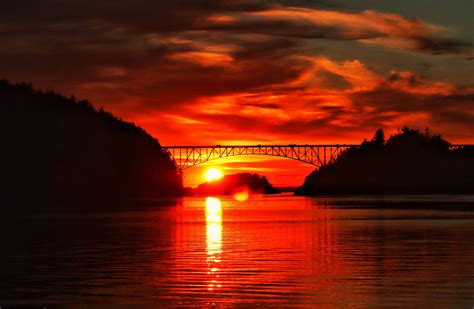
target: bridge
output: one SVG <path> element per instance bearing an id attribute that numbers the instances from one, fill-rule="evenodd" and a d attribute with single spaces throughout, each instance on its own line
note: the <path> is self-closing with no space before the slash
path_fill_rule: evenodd
<path id="1" fill-rule="evenodd" d="M 204 146 L 162 146 L 163 149 L 168 152 L 175 161 L 178 168 L 182 170 L 210 161 L 227 157 L 249 155 L 260 155 L 281 157 L 299 161 L 312 165 L 316 167 L 320 167 L 332 162 L 342 153 L 349 148 L 357 148 L 361 145 L 348 144 L 304 145 L 289 144 L 291 145 L 226 145 Z M 474 147 L 471 145 L 452 145 L 450 150 L 467 147 Z"/>
<path id="2" fill-rule="evenodd" d="M 163 146 L 163 149 L 168 152 L 175 161 L 178 168 L 182 170 L 210 161 L 227 157 L 249 155 L 260 155 L 281 157 L 299 161 L 319 167 L 328 163 L 336 159 L 342 152 L 351 147 L 358 147 L 358 145 L 340 144 L 342 145 L 226 145 L 204 146 Z"/>

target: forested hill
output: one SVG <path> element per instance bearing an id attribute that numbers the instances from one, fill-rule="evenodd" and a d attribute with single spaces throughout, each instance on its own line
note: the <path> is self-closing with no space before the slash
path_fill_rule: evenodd
<path id="1" fill-rule="evenodd" d="M 392 136 L 386 141 L 382 130 L 378 130 L 372 140 L 363 142 L 359 148 L 351 148 L 346 151 L 333 162 L 316 170 L 306 177 L 304 184 L 295 190 L 295 194 L 300 195 L 327 194 L 441 194 L 445 193 L 464 194 L 474 194 L 474 150 L 472 146 L 454 150 L 450 149 L 451 144 L 439 135 L 433 135 L 427 130 L 423 132 L 405 127 L 399 133 Z"/>
<path id="2" fill-rule="evenodd" d="M 120 120 L 102 109 L 98 111 L 87 101 L 68 98 L 50 91 L 44 92 L 34 90 L 31 85 L 22 83 L 12 85 L 3 79 L 0 83 L 0 122 L 2 150 L 0 156 L 2 166 L 0 187 L 3 200 L 8 200 L 11 205 L 20 205 L 27 201 L 37 201 L 39 208 L 45 206 L 47 201 L 54 202 L 73 199 L 81 201 L 123 199 L 149 197 L 158 197 L 181 194 L 182 181 L 171 158 L 161 147 L 159 142 L 139 127 L 131 123 Z M 2 207 L 9 207 L 7 203 Z"/>

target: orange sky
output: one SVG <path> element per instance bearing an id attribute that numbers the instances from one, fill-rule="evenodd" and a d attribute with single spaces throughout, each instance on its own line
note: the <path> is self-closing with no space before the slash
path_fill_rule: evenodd
<path id="1" fill-rule="evenodd" d="M 417 128 L 429 127 L 454 143 L 474 143 L 474 62 L 472 20 L 473 2 L 469 0 L 439 1 L 427 8 L 424 1 L 331 1 L 246 0 L 224 1 L 219 0 L 145 1 L 139 6 L 132 0 L 101 1 L 94 4 L 71 0 L 66 4 L 52 1 L 19 0 L 3 5 L 0 17 L 7 22 L 1 26 L 0 78 L 31 82 L 37 87 L 89 99 L 95 107 L 103 107 L 125 120 L 133 121 L 158 139 L 162 145 L 359 143 L 362 139 L 371 137 L 376 129 L 384 128 L 388 136 L 404 125 Z M 226 173 L 249 171 L 267 175 L 275 185 L 298 185 L 313 168 L 300 162 L 262 157 L 239 157 L 215 163 Z M 185 175 L 186 185 L 197 185 L 201 180 L 204 166 L 192 168 Z"/>

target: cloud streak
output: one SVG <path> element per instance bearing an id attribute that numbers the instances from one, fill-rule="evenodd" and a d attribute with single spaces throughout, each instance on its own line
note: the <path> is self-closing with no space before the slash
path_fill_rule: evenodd
<path id="1" fill-rule="evenodd" d="M 209 17 L 202 27 L 208 30 L 236 31 L 308 39 L 351 40 L 369 44 L 376 44 L 423 53 L 434 54 L 465 54 L 472 53 L 471 43 L 451 38 L 452 30 L 446 27 L 432 24 L 418 20 L 408 19 L 396 14 L 381 13 L 370 10 L 359 12 L 349 12 L 296 7 L 276 6 L 265 10 L 235 14 L 218 18 L 214 16 Z"/>

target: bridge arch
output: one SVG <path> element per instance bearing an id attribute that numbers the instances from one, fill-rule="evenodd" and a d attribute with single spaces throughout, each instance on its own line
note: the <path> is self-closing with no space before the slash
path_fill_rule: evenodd
<path id="1" fill-rule="evenodd" d="M 175 161 L 178 168 L 182 170 L 207 162 L 227 157 L 251 155 L 260 155 L 281 157 L 299 161 L 305 163 L 318 167 L 325 165 L 333 161 L 343 152 L 347 149 L 353 147 L 360 147 L 357 145 L 344 144 L 340 145 L 336 144 L 332 145 L 295 145 L 227 145 L 205 146 L 163 146 L 163 149 L 168 152 Z"/>

